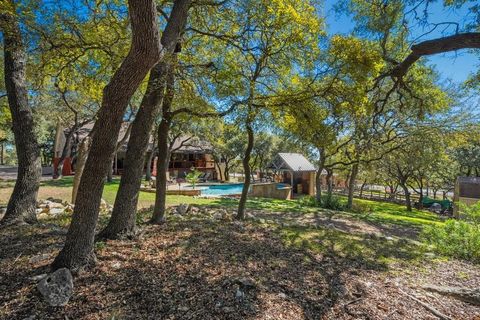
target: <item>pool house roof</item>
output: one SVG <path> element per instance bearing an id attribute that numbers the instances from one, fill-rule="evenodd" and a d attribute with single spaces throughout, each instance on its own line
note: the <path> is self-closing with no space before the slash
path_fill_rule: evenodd
<path id="1" fill-rule="evenodd" d="M 278 153 L 274 159 L 269 167 L 271 169 L 281 171 L 304 172 L 312 172 L 316 171 L 315 166 L 307 159 L 301 154 L 297 153 Z"/>

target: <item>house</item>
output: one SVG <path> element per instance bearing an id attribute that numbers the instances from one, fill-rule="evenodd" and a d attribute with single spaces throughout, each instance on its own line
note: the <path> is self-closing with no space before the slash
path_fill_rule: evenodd
<path id="1" fill-rule="evenodd" d="M 218 176 L 217 170 L 215 166 L 215 162 L 212 153 L 213 153 L 211 145 L 207 142 L 191 136 L 184 135 L 175 139 L 171 147 L 171 152 L 168 170 L 169 178 L 183 179 L 186 175 L 193 168 L 203 172 L 209 180 L 216 180 Z M 152 163 L 152 172 L 155 177 L 156 174 L 156 168 L 157 156 Z"/>
<path id="2" fill-rule="evenodd" d="M 315 195 L 315 181 L 316 167 L 301 154 L 297 153 L 278 153 L 269 167 L 270 170 L 274 171 L 275 175 L 275 181 L 277 182 L 286 183 L 292 186 L 292 190 L 294 194 L 298 194 Z"/>
<path id="3" fill-rule="evenodd" d="M 472 205 L 480 201 L 480 177 L 458 177 L 456 181 L 454 192 L 454 200 L 453 198 L 455 204 L 454 209 L 454 216 L 458 217 L 459 212 L 458 211 L 460 204 L 467 205 Z"/>
<path id="4" fill-rule="evenodd" d="M 188 171 L 193 167 L 208 174 L 210 180 L 214 180 L 218 176 L 216 171 L 211 149 L 212 149 L 208 143 L 195 137 L 185 135 L 176 138 L 171 147 L 171 153 L 168 172 L 171 177 L 176 177 L 183 178 Z M 78 144 L 92 131 L 94 123 L 92 122 L 81 127 L 73 136 L 70 153 L 70 156 L 65 158 L 62 173 L 64 176 L 73 175 L 75 172 L 75 159 Z M 120 144 L 114 156 L 114 160 L 112 165 L 114 174 L 121 174 L 123 170 L 123 165 L 127 149 L 128 140 L 128 136 L 124 139 L 125 135 L 129 135 L 129 123 L 122 124 L 117 143 Z M 58 125 L 55 139 L 53 165 L 55 173 L 66 142 L 66 137 L 68 136 L 69 130 Z M 149 164 L 154 175 L 156 170 L 156 157 L 149 157 L 149 154 L 155 149 L 153 143 L 153 138 L 151 138 L 147 151 L 147 155 L 146 159 L 155 159 Z"/>

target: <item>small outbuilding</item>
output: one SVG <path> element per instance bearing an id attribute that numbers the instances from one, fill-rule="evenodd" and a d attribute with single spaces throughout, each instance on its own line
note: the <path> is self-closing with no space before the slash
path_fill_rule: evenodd
<path id="1" fill-rule="evenodd" d="M 301 154 L 297 153 L 278 153 L 269 167 L 275 174 L 275 178 L 276 182 L 285 183 L 291 185 L 294 194 L 298 194 L 315 195 L 315 180 L 316 168 L 312 163 Z"/>
<path id="2" fill-rule="evenodd" d="M 480 177 L 458 177 L 455 185 L 454 198 L 455 207 L 454 211 L 454 215 L 458 217 L 458 212 L 459 204 L 472 205 L 480 201 Z"/>

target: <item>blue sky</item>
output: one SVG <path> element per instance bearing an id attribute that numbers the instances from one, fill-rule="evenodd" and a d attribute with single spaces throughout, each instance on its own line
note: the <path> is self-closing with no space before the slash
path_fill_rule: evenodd
<path id="1" fill-rule="evenodd" d="M 471 72 L 479 69 L 480 62 L 479 55 L 475 55 L 465 50 L 461 51 L 444 54 L 434 55 L 428 57 L 428 63 L 434 66 L 441 76 L 442 80 L 450 79 L 456 82 L 461 82 L 465 81 Z M 324 14 L 326 17 L 326 26 L 329 36 L 337 33 L 346 34 L 352 31 L 354 23 L 352 18 L 344 14 L 337 14 L 334 10 L 335 0 L 325 0 L 324 5 Z M 465 23 L 470 18 L 467 8 L 457 9 L 445 9 L 442 5 L 442 1 L 438 1 L 429 6 L 429 22 L 435 23 L 447 21 L 459 22 L 461 28 Z M 422 37 L 419 41 L 433 38 L 441 36 L 441 32 L 439 31 Z M 426 30 L 420 27 L 413 29 L 418 35 L 422 35 Z M 453 34 L 454 30 L 451 28 L 444 34 Z"/>

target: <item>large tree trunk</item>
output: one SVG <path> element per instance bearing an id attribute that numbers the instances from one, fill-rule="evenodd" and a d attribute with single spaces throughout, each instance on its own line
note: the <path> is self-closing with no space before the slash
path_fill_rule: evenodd
<path id="1" fill-rule="evenodd" d="M 352 167 L 349 180 L 348 191 L 348 196 L 347 209 L 352 209 L 353 205 L 353 201 L 355 188 L 356 184 L 356 177 L 358 173 L 358 167 L 359 167 L 358 163 L 356 163 L 352 165 Z"/>
<path id="2" fill-rule="evenodd" d="M 158 127 L 157 140 L 158 155 L 157 164 L 156 189 L 156 196 L 153 214 L 150 223 L 159 224 L 165 222 L 166 199 L 167 183 L 167 173 L 170 154 L 170 146 L 168 140 L 172 117 L 170 112 L 175 93 L 175 72 L 176 62 L 174 58 L 167 72 L 167 78 L 165 96 L 162 106 L 162 119 Z"/>
<path id="3" fill-rule="evenodd" d="M 72 203 L 75 203 L 78 190 L 78 188 L 88 155 L 91 143 L 91 138 L 88 134 L 82 141 L 79 146 L 77 156 L 77 160 L 75 168 L 75 174 L 73 180 L 72 199 Z"/>
<path id="4" fill-rule="evenodd" d="M 10 111 L 12 116 L 12 127 L 14 135 L 18 162 L 18 174 L 14 189 L 7 206 L 7 210 L 1 222 L 2 224 L 19 223 L 36 223 L 36 202 L 41 176 L 41 156 L 35 132 L 32 112 L 28 104 L 28 96 L 26 84 L 26 54 L 18 22 L 13 14 L 6 11 L 15 12 L 13 0 L 4 5 L 12 7 L 0 14 L 0 26 L 3 33 L 4 49 L 4 69 L 5 83 Z"/>
<path id="5" fill-rule="evenodd" d="M 161 57 L 161 48 L 157 20 L 156 3 L 152 0 L 130 0 L 128 4 L 132 33 L 132 43 L 129 53 L 113 76 L 109 84 L 104 88 L 102 105 L 98 113 L 98 119 L 94 125 L 92 143 L 79 186 L 71 223 L 64 246 L 52 264 L 53 270 L 65 267 L 75 272 L 95 261 L 95 256 L 93 250 L 94 235 L 98 217 L 98 213 L 106 174 L 111 163 L 113 153 L 115 149 L 124 113 L 132 96 L 148 72 L 157 62 Z"/>
<path id="6" fill-rule="evenodd" d="M 244 184 L 242 190 L 241 197 L 239 203 L 236 219 L 241 220 L 245 218 L 245 208 L 249 190 L 251 180 L 251 176 L 250 159 L 254 143 L 254 134 L 252 126 L 249 119 L 248 121 L 247 119 L 246 128 L 248 139 L 247 145 L 244 156 L 242 160 L 244 171 Z"/>
<path id="7" fill-rule="evenodd" d="M 166 77 L 172 64 L 172 55 L 186 24 L 190 0 L 176 0 L 174 4 L 169 20 L 161 39 L 167 55 L 151 70 L 146 93 L 143 98 L 139 109 L 133 122 L 124 163 L 124 168 L 114 205 L 111 218 L 106 228 L 99 234 L 99 238 L 107 238 L 114 239 L 125 235 L 130 236 L 135 234 L 136 213 L 146 153 L 152 128 L 164 96 Z M 158 184 L 158 171 L 157 173 L 157 186 Z"/>
<path id="8" fill-rule="evenodd" d="M 156 188 L 156 194 L 154 210 L 151 220 L 151 223 L 158 224 L 165 222 L 166 199 L 167 181 L 167 174 L 169 159 L 168 135 L 170 127 L 170 120 L 164 118 L 161 122 L 158 129 L 158 154 L 157 165 Z"/>

